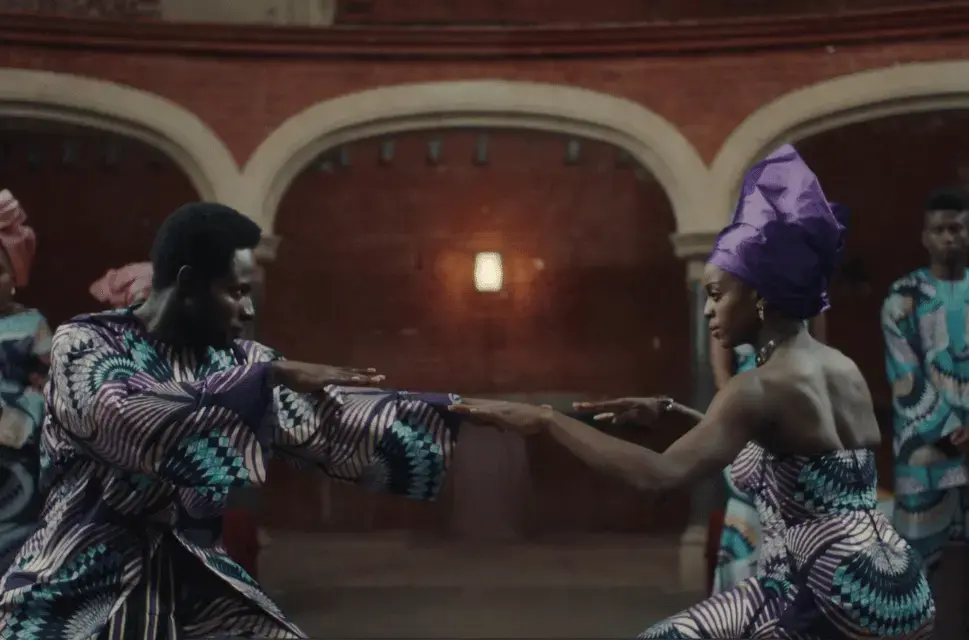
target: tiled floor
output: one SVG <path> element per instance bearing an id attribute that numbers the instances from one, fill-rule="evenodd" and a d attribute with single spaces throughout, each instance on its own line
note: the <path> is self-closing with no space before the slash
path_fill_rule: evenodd
<path id="1" fill-rule="evenodd" d="M 277 532 L 261 560 L 261 578 L 283 608 L 314 638 L 632 638 L 651 623 L 697 600 L 699 596 L 676 589 L 678 555 L 675 540 L 601 536 L 551 540 L 540 543 L 480 546 L 412 539 L 405 535 L 353 536 L 315 535 Z"/>

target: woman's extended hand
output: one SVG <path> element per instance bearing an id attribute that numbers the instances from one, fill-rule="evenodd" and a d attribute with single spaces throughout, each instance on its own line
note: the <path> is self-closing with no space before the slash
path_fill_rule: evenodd
<path id="1" fill-rule="evenodd" d="M 575 411 L 594 414 L 594 421 L 606 421 L 616 424 L 630 424 L 638 426 L 650 426 L 662 415 L 671 409 L 674 403 L 671 398 L 663 396 L 636 398 L 624 398 L 595 402 L 578 402 L 573 404 Z"/>

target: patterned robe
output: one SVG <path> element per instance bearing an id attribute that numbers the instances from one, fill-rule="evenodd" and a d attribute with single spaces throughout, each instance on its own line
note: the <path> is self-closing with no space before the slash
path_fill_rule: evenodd
<path id="1" fill-rule="evenodd" d="M 47 380 L 51 342 L 51 335 L 46 320 L 36 309 L 24 309 L 18 312 L 0 318 L 0 458 L 0 572 L 5 571 L 26 539 L 35 531 L 42 504 L 39 482 L 40 453 L 39 448 L 39 432 L 44 413 L 43 387 Z"/>
<path id="2" fill-rule="evenodd" d="M 78 317 L 54 334 L 43 441 L 49 490 L 42 528 L 28 540 L 3 579 L 0 600 L 0 639 L 80 640 L 86 638 L 165 640 L 218 637 L 305 638 L 221 545 L 221 514 L 229 488 L 263 484 L 269 455 L 278 455 L 336 478 L 421 500 L 432 499 L 439 493 L 457 436 L 457 417 L 445 412 L 455 396 L 337 388 L 304 396 L 268 385 L 269 363 L 279 356 L 258 343 L 240 340 L 227 350 L 209 349 L 204 356 L 178 351 L 150 336 L 130 309 Z"/>
<path id="3" fill-rule="evenodd" d="M 727 466 L 723 472 L 727 495 L 723 526 L 714 577 L 713 593 L 720 593 L 730 590 L 755 573 L 758 557 L 757 548 L 761 535 L 759 516 L 751 496 L 737 487 L 732 478 L 732 466 Z M 752 345 L 742 345 L 733 349 L 735 374 L 752 369 L 756 367 L 756 351 Z"/>
<path id="4" fill-rule="evenodd" d="M 821 640 L 857 640 L 877 638 L 928 640 L 934 636 L 935 605 L 917 553 L 895 531 L 877 504 L 875 454 L 870 450 L 844 450 L 815 455 L 774 455 L 752 441 L 743 449 L 732 465 L 733 482 L 740 490 L 752 497 L 760 517 L 761 535 L 756 573 L 730 590 L 715 595 L 651 627 L 639 637 L 654 640 L 706 639 Z"/>
<path id="5" fill-rule="evenodd" d="M 882 326 L 885 339 L 888 378 L 893 388 L 895 475 L 895 507 L 894 522 L 899 531 L 925 558 L 930 567 L 934 565 L 944 544 L 951 539 L 967 540 L 966 521 L 969 516 L 969 475 L 963 458 L 947 438 L 959 427 L 969 424 L 969 312 L 969 274 L 961 281 L 939 281 L 926 269 L 920 269 L 896 281 L 883 305 Z"/>

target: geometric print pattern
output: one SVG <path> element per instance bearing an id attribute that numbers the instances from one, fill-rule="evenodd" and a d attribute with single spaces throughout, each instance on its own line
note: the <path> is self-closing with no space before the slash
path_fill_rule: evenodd
<path id="1" fill-rule="evenodd" d="M 875 457 L 870 450 L 837 451 L 813 456 L 774 455 L 751 441 L 732 464 L 733 481 L 740 490 L 752 497 L 761 519 L 762 536 L 756 573 L 729 590 L 721 592 L 650 628 L 639 637 L 655 639 L 700 638 L 776 638 L 796 640 L 823 640 L 873 638 L 931 638 L 934 626 L 935 605 L 917 552 L 899 536 L 877 507 Z"/>
<path id="2" fill-rule="evenodd" d="M 727 493 L 727 497 L 720 543 L 714 572 L 713 593 L 720 593 L 730 590 L 746 579 L 755 574 L 758 558 L 758 547 L 761 536 L 760 517 L 752 497 L 737 487 L 733 480 L 732 468 L 728 465 L 723 472 Z M 741 345 L 733 349 L 734 375 L 756 368 L 756 350 L 750 345 Z"/>
<path id="3" fill-rule="evenodd" d="M 969 538 L 966 525 L 969 520 L 969 473 L 964 458 L 948 438 L 955 429 L 969 424 L 969 275 L 958 281 L 940 281 L 927 269 L 919 269 L 896 281 L 882 307 L 882 326 L 886 348 L 886 369 L 893 392 L 895 501 L 894 523 L 900 534 L 919 551 L 929 572 L 936 568 L 943 546 L 950 541 L 966 542 Z"/>
<path id="4" fill-rule="evenodd" d="M 151 337 L 129 309 L 82 316 L 60 327 L 54 335 L 42 448 L 48 492 L 40 528 L 28 538 L 0 583 L 0 640 L 75 640 L 86 637 L 156 640 L 219 637 L 305 638 L 244 569 L 226 555 L 221 540 L 221 514 L 229 488 L 263 484 L 270 455 L 370 488 L 420 500 L 434 500 L 441 489 L 456 442 L 460 418 L 446 409 L 458 396 L 333 387 L 312 396 L 268 386 L 268 363 L 280 356 L 259 343 L 239 340 L 231 348 L 203 354 L 177 350 Z"/>
<path id="5" fill-rule="evenodd" d="M 51 335 L 46 320 L 37 310 L 25 308 L 0 318 L 0 430 L 3 442 L 10 446 L 0 446 L 0 572 L 7 570 L 24 541 L 35 531 L 42 504 L 40 481 L 41 461 L 39 434 L 44 412 L 43 388 L 48 376 Z"/>
<path id="6" fill-rule="evenodd" d="M 737 489 L 733 482 L 731 469 L 728 465 L 724 472 L 727 491 L 726 507 L 714 575 L 713 592 L 718 593 L 730 590 L 744 580 L 755 574 L 758 558 L 758 547 L 761 536 L 760 518 L 753 500 L 744 492 Z"/>
<path id="7" fill-rule="evenodd" d="M 895 471 L 895 495 L 908 495 L 942 490 L 969 485 L 969 472 L 961 455 L 948 441 L 948 436 L 957 428 L 969 423 L 969 275 L 961 280 L 941 282 L 934 277 L 929 269 L 920 269 L 894 282 L 882 308 L 882 327 L 886 348 L 886 367 L 893 394 Z"/>

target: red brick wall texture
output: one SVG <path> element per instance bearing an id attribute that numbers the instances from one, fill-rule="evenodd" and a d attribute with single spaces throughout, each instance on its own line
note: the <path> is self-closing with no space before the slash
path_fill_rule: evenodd
<path id="1" fill-rule="evenodd" d="M 490 130 L 488 164 L 473 162 L 478 131 L 421 132 L 397 136 L 393 161 L 380 163 L 377 139 L 348 144 L 349 166 L 312 164 L 296 179 L 281 203 L 276 232 L 284 239 L 277 261 L 269 269 L 262 336 L 295 356 L 382 367 L 396 384 L 471 392 L 672 393 L 682 397 L 689 391 L 688 320 L 684 265 L 674 257 L 667 238 L 676 228 L 665 196 L 651 176 L 626 164 L 609 146 L 583 141 L 578 163 L 566 162 L 567 139 L 549 133 Z M 283 121 L 317 102 L 377 86 L 415 82 L 495 78 L 568 84 L 628 98 L 659 113 L 679 128 L 709 162 L 731 131 L 759 106 L 800 87 L 835 76 L 907 62 L 956 59 L 965 54 L 965 41 L 951 41 L 710 56 L 518 61 L 367 62 L 66 51 L 11 45 L 0 48 L 0 66 L 58 71 L 105 79 L 158 94 L 196 113 L 224 140 L 240 164 Z M 17 126 L 0 130 L 2 186 L 11 188 L 24 203 L 40 235 L 37 269 L 24 301 L 39 305 L 55 322 L 92 307 L 85 286 L 106 268 L 145 257 L 154 227 L 173 206 L 195 196 L 188 179 L 146 147 L 125 140 L 118 162 L 106 162 L 104 136 L 47 125 Z M 967 145 L 964 115 L 953 113 L 911 116 L 849 127 L 818 136 L 800 145 L 831 195 L 855 210 L 848 254 L 871 288 L 837 288 L 831 320 L 831 340 L 860 362 L 882 408 L 887 403 L 877 326 L 877 306 L 888 282 L 923 259 L 916 241 L 920 202 L 927 189 L 960 180 Z M 528 503 L 551 528 L 636 531 L 679 528 L 686 518 L 685 499 L 652 508 L 636 495 L 598 477 L 548 443 L 535 442 L 530 449 L 533 492 Z M 327 520 L 319 482 L 278 472 L 271 486 L 273 523 L 308 528 L 439 528 L 447 519 L 445 506 L 410 505 L 335 492 Z M 470 265 L 457 255 L 477 247 L 503 251 L 511 283 L 508 297 L 478 297 L 470 290 Z M 69 163 L 62 159 L 65 139 L 77 140 L 84 151 Z M 441 140 L 442 161 L 427 162 L 427 142 Z"/>

